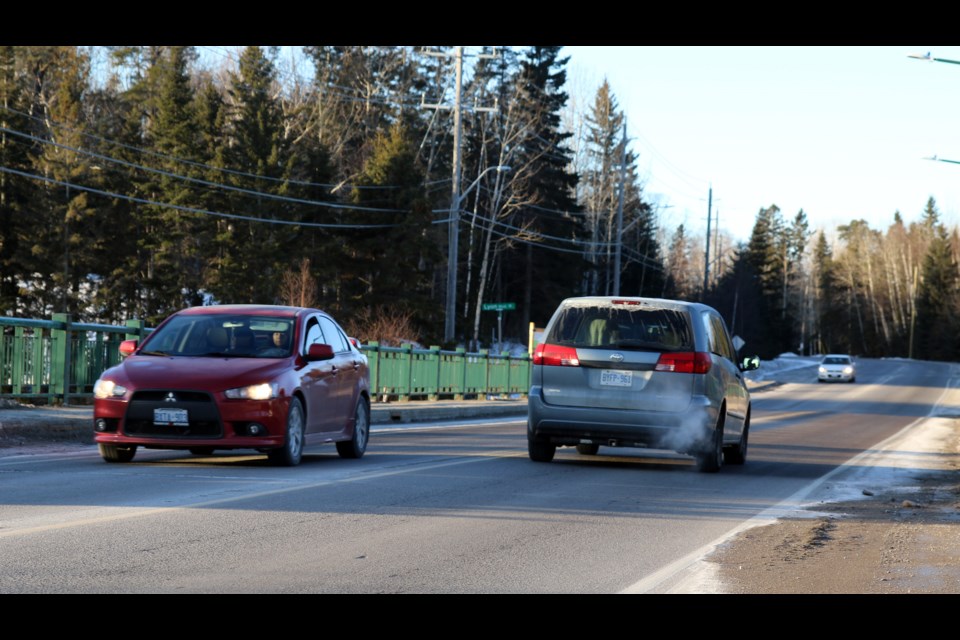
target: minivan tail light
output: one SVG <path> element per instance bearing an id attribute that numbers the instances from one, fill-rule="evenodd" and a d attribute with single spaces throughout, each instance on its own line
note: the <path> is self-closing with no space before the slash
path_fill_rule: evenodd
<path id="1" fill-rule="evenodd" d="M 536 348 L 533 357 L 533 365 L 561 366 L 572 366 L 576 367 L 580 365 L 576 349 L 572 347 L 553 345 L 541 343 Z"/>
<path id="2" fill-rule="evenodd" d="M 661 354 L 655 367 L 655 371 L 705 374 L 710 370 L 712 363 L 712 359 L 709 353 L 703 352 L 678 352 L 676 353 L 665 353 Z"/>

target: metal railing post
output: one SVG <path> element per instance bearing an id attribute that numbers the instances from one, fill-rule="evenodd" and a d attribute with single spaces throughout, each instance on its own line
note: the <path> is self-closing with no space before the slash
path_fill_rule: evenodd
<path id="1" fill-rule="evenodd" d="M 131 319 L 126 321 L 125 325 L 127 329 L 124 340 L 134 340 L 142 341 L 146 334 L 145 327 L 145 323 L 143 319 Z"/>
<path id="2" fill-rule="evenodd" d="M 56 313 L 52 315 L 53 325 L 51 332 L 51 344 L 52 348 L 51 361 L 51 383 L 49 389 L 49 401 L 52 405 L 54 397 L 59 396 L 65 405 L 67 402 L 67 396 L 69 392 L 71 359 L 70 354 L 70 315 L 65 313 Z"/>

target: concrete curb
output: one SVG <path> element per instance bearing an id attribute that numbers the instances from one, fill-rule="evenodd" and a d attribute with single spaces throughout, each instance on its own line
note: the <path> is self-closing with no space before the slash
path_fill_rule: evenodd
<path id="1" fill-rule="evenodd" d="M 375 424 L 419 422 L 433 420 L 447 420 L 492 417 L 508 417 L 512 416 L 525 417 L 527 413 L 527 400 L 522 400 L 445 402 L 445 401 L 374 404 L 371 409 L 371 423 Z"/>

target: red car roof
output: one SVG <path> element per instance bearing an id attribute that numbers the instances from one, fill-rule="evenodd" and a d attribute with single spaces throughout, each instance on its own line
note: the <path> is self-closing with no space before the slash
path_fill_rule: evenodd
<path id="1" fill-rule="evenodd" d="M 243 315 L 252 314 L 282 317 L 293 317 L 302 312 L 312 312 L 320 310 L 298 307 L 271 305 L 236 304 L 234 305 L 215 305 L 190 307 L 177 313 L 181 315 L 196 315 L 211 314 L 215 315 L 228 314 L 239 314 Z"/>

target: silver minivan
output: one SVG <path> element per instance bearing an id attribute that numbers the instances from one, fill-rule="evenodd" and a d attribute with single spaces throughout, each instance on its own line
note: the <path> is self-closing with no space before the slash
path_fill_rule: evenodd
<path id="1" fill-rule="evenodd" d="M 576 446 L 580 454 L 595 455 L 601 446 L 667 449 L 694 457 L 699 471 L 717 472 L 723 464 L 743 464 L 746 459 L 750 419 L 750 397 L 742 373 L 759 367 L 758 357 L 739 360 L 724 321 L 716 310 L 701 303 L 634 297 L 585 297 L 564 299 L 547 325 L 544 342 L 536 346 L 528 405 L 528 457 L 537 462 L 551 462 L 558 446 Z"/>

